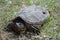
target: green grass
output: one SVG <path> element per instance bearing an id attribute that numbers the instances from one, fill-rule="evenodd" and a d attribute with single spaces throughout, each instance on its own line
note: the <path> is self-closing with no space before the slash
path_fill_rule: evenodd
<path id="1" fill-rule="evenodd" d="M 58 2 L 56 2 L 56 0 L 39 0 L 35 4 L 38 5 L 45 7 L 47 10 L 50 11 L 50 15 L 51 15 L 50 18 L 48 18 L 48 20 L 46 20 L 45 24 L 41 27 L 41 34 L 39 35 L 44 36 L 44 35 L 52 36 L 54 40 L 55 39 L 55 40 L 60 40 L 60 16 L 56 16 L 56 15 L 60 15 L 59 13 L 60 13 L 60 8 L 59 5 L 56 5 L 56 3 L 58 3 Z M 15 14 L 18 12 L 19 9 L 20 8 L 23 1 L 22 0 L 0 0 L 0 21 L 1 21 L 1 24 L 0 24 L 1 27 L 0 28 L 2 27 L 2 28 L 8 24 L 9 20 L 11 20 Z M 26 5 L 33 5 L 34 4 L 34 1 L 33 0 L 25 0 L 24 2 L 26 3 Z M 56 24 L 58 24 L 57 26 Z M 59 21 L 59 24 L 58 21 Z M 1 25 L 2 25 L 2 26 Z"/>

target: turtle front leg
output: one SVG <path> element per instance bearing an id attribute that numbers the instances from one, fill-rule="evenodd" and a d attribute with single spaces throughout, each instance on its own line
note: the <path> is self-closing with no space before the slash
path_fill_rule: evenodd
<path id="1" fill-rule="evenodd" d="M 13 23 L 9 23 L 5 29 L 7 31 L 12 31 L 12 29 Z"/>

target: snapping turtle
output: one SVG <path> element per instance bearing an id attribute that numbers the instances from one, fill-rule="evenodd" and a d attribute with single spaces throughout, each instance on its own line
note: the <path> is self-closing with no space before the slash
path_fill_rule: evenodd
<path id="1" fill-rule="evenodd" d="M 17 13 L 15 19 L 12 20 L 12 24 L 9 25 L 11 29 L 12 28 L 15 32 L 19 33 L 23 30 L 30 32 L 36 33 L 39 34 L 40 33 L 39 29 L 40 25 L 42 25 L 45 20 L 50 16 L 49 12 L 44 8 L 43 7 L 32 5 L 34 6 L 29 6 L 22 9 Z"/>

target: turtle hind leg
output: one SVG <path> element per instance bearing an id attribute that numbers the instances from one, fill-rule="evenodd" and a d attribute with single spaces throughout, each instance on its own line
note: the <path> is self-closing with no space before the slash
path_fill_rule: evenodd
<path id="1" fill-rule="evenodd" d="M 37 32 L 36 31 L 37 35 L 41 34 L 38 32 Z"/>
<path id="2" fill-rule="evenodd" d="M 39 35 L 40 33 L 39 28 L 37 31 L 36 29 L 36 34 Z"/>
<path id="3" fill-rule="evenodd" d="M 39 30 L 35 30 L 34 32 L 37 36 L 38 34 L 39 36 L 40 32 Z"/>

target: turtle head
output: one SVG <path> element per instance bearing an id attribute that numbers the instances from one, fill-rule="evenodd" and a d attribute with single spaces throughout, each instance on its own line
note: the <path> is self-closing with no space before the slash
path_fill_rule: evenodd
<path id="1" fill-rule="evenodd" d="M 24 24 L 20 22 L 15 24 L 17 25 L 16 26 L 20 29 L 24 28 Z"/>

